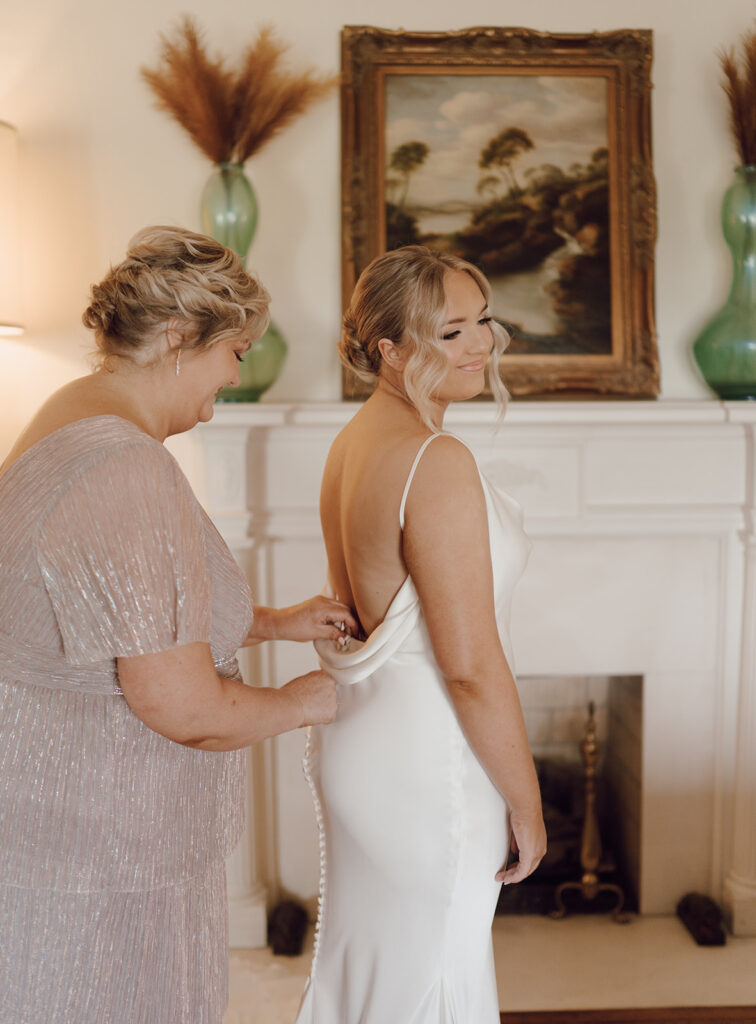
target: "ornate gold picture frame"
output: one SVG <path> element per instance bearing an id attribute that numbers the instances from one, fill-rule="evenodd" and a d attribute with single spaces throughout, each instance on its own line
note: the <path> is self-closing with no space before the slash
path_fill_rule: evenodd
<path id="1" fill-rule="evenodd" d="M 346 26 L 342 32 L 342 294 L 345 307 L 361 270 L 378 254 L 402 244 L 417 243 L 459 255 L 480 267 L 493 284 L 492 314 L 509 329 L 512 341 L 500 364 L 502 377 L 513 396 L 650 398 L 659 394 L 659 371 L 654 322 L 654 250 L 656 234 L 656 198 L 651 156 L 650 115 L 652 32 L 642 29 L 586 34 L 550 34 L 518 28 L 483 27 L 444 33 L 395 32 L 366 26 Z M 362 398 L 370 390 L 351 373 L 344 373 L 344 398 Z"/>

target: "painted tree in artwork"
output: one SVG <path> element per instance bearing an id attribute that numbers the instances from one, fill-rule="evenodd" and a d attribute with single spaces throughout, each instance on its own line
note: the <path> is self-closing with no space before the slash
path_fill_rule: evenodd
<path id="1" fill-rule="evenodd" d="M 424 142 L 412 141 L 398 146 L 392 153 L 389 166 L 391 170 L 397 172 L 403 182 L 404 190 L 397 205 L 399 209 L 403 208 L 406 201 L 411 175 L 425 162 L 429 152 L 428 146 Z"/>
<path id="2" fill-rule="evenodd" d="M 517 157 L 523 152 L 533 149 L 534 144 L 528 134 L 523 129 L 516 127 L 509 127 L 492 138 L 481 152 L 478 164 L 480 170 L 489 172 L 487 177 L 482 178 L 481 184 L 490 187 L 492 174 L 497 175 L 509 186 L 510 194 L 519 195 L 522 191 L 516 179 L 512 165 Z"/>
<path id="3" fill-rule="evenodd" d="M 491 198 L 496 198 L 500 184 L 500 176 L 488 174 L 481 177 L 476 186 L 477 193 L 483 197 L 488 193 Z"/>

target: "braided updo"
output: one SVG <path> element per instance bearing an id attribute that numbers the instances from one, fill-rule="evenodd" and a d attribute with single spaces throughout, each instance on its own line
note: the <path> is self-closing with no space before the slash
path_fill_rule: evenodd
<path id="1" fill-rule="evenodd" d="M 343 363 L 348 366 L 363 379 L 371 380 L 379 375 L 382 357 L 376 344 L 364 343 L 360 340 L 360 335 L 357 320 L 350 307 L 343 317 L 341 338 L 339 344 L 339 354 Z"/>
<path id="2" fill-rule="evenodd" d="M 103 363 L 113 356 L 128 358 L 145 366 L 160 356 L 155 344 L 161 331 L 172 324 L 182 332 L 182 348 L 206 348 L 227 336 L 246 331 L 255 339 L 263 334 L 268 324 L 269 294 L 255 276 L 247 272 L 236 254 L 211 238 L 179 228 L 155 226 L 143 229 L 131 239 L 125 259 L 110 270 L 101 282 L 92 286 L 90 303 L 82 317 L 84 325 L 94 331 L 96 343 Z"/>
<path id="3" fill-rule="evenodd" d="M 490 299 L 490 287 L 484 275 L 473 265 L 455 256 L 438 253 L 420 245 L 410 245 L 386 253 L 376 258 L 364 269 L 357 282 L 348 308 L 344 315 L 338 351 L 342 362 L 366 382 L 374 382 L 381 372 L 382 364 L 379 342 L 386 338 L 400 349 L 408 346 L 409 354 L 405 365 L 403 381 L 407 396 L 430 426 L 430 399 L 441 383 L 448 369 L 442 342 L 442 330 L 446 313 L 445 276 L 449 271 L 462 271 L 474 279 L 487 303 Z M 503 410 L 507 394 L 498 373 L 499 358 L 509 341 L 506 331 L 492 319 L 490 326 L 493 339 L 493 355 L 489 377 L 492 394 Z"/>

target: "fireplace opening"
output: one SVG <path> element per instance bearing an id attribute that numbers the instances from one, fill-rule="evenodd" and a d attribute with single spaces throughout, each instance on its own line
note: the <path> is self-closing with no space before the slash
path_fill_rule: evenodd
<path id="1" fill-rule="evenodd" d="M 517 683 L 540 783 L 549 845 L 547 854 L 536 873 L 519 885 L 502 887 L 497 909 L 497 914 L 551 914 L 561 905 L 567 913 L 608 913 L 617 907 L 621 890 L 624 911 L 637 911 L 640 877 L 640 824 L 643 679 L 639 676 L 521 677 Z M 596 871 L 598 890 L 586 889 L 586 834 L 592 847 L 599 841 L 601 854 Z M 591 796 L 587 776 L 595 771 L 595 816 L 589 825 Z"/>

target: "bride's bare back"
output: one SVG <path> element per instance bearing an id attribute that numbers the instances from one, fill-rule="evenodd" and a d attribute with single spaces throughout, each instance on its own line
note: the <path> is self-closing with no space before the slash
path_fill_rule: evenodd
<path id="1" fill-rule="evenodd" d="M 398 522 L 402 493 L 414 459 L 429 431 L 409 404 L 377 390 L 335 440 L 328 457 L 321 488 L 321 517 L 329 564 L 331 586 L 339 599 L 355 608 L 365 633 L 369 634 L 382 620 L 393 598 L 408 574 L 402 551 L 402 533 Z"/>

